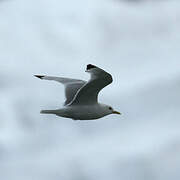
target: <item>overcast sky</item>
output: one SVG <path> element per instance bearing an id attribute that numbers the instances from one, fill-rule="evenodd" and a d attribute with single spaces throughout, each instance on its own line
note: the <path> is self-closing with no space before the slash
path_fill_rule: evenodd
<path id="1" fill-rule="evenodd" d="M 0 115 L 0 179 L 7 180 L 33 180 L 49 179 L 74 180 L 118 179 L 129 180 L 171 180 L 179 180 L 180 152 L 179 110 L 180 104 L 180 71 L 179 67 L 180 21 L 180 3 L 176 1 L 144 1 L 137 3 L 128 3 L 121 1 L 102 0 L 98 1 L 92 0 L 70 0 L 62 2 L 55 0 L 48 1 L 42 0 L 35 1 L 11 0 L 0 2 L 0 62 L 1 66 L 0 75 L 0 96 L 1 102 Z M 90 77 L 85 71 L 86 65 L 90 63 L 99 66 L 112 74 L 114 81 L 99 94 L 99 101 L 109 105 L 122 112 L 122 116 L 111 115 L 96 121 L 75 121 L 51 115 L 43 115 L 39 113 L 41 109 L 49 109 L 61 107 L 64 101 L 64 91 L 63 86 L 54 82 L 42 81 L 32 76 L 36 74 L 43 74 L 77 78 L 86 80 Z"/>

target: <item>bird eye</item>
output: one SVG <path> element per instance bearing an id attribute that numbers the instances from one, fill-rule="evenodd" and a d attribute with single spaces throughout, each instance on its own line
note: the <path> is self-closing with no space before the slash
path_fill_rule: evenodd
<path id="1" fill-rule="evenodd" d="M 112 110 L 112 107 L 109 107 L 109 110 Z"/>

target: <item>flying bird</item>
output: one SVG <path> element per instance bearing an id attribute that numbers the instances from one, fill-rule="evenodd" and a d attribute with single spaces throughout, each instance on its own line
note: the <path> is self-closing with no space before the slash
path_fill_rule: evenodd
<path id="1" fill-rule="evenodd" d="M 102 89 L 108 85 L 112 83 L 113 80 L 111 75 L 102 69 L 98 67 L 91 64 L 87 64 L 86 72 L 90 73 L 91 76 L 89 81 L 59 77 L 40 75 L 36 75 L 34 76 L 42 80 L 51 80 L 56 81 L 63 84 L 65 87 L 65 92 L 66 100 L 63 107 L 64 108 L 52 110 L 42 110 L 41 113 L 44 114 L 54 114 L 61 117 L 70 118 L 74 120 L 91 120 L 98 119 L 110 114 L 122 114 L 119 112 L 114 110 L 111 106 L 103 104 L 98 102 L 98 95 L 101 90 Z"/>

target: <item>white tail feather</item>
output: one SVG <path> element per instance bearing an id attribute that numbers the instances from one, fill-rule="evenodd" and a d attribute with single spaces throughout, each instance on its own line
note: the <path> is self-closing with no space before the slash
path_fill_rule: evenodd
<path id="1" fill-rule="evenodd" d="M 41 110 L 40 113 L 43 114 L 55 114 L 55 110 Z"/>

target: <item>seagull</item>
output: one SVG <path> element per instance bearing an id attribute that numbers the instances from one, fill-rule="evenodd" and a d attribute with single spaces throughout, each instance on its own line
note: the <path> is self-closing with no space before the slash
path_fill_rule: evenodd
<path id="1" fill-rule="evenodd" d="M 63 107 L 64 108 L 52 110 L 43 110 L 39 113 L 46 114 L 53 114 L 61 117 L 70 118 L 74 120 L 93 120 L 98 119 L 111 114 L 116 114 L 120 115 L 121 113 L 117 111 L 114 110 L 111 106 L 103 104 L 98 102 L 98 95 L 101 90 L 102 89 L 108 85 L 112 83 L 113 80 L 111 75 L 102 69 L 94 65 L 90 64 L 88 64 L 85 72 L 89 72 L 91 76 L 89 81 L 85 81 L 83 80 L 66 78 L 62 77 L 58 77 L 42 75 L 33 75 L 36 77 L 42 80 L 51 80 L 56 81 L 63 84 L 65 87 L 65 92 L 66 100 Z"/>

